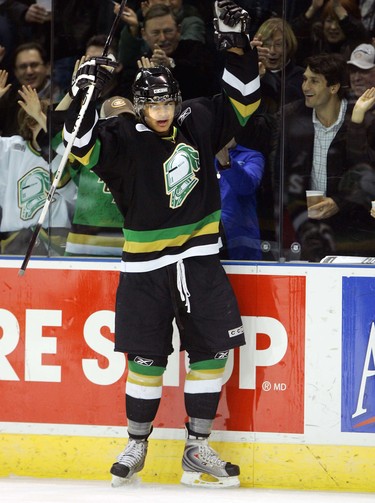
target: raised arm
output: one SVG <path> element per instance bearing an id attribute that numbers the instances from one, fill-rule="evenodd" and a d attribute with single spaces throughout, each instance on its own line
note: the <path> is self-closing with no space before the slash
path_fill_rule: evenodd
<path id="1" fill-rule="evenodd" d="M 351 118 L 352 122 L 359 124 L 363 122 L 366 112 L 373 108 L 375 104 L 375 86 L 366 90 L 357 100 L 353 109 Z"/>
<path id="2" fill-rule="evenodd" d="M 260 105 L 260 85 L 257 46 L 261 42 L 257 41 L 252 45 L 249 39 L 250 17 L 246 11 L 230 0 L 220 0 L 215 2 L 215 16 L 214 20 L 216 45 L 218 50 L 227 52 L 226 65 L 222 79 L 223 88 L 227 95 L 241 125 L 245 125 L 248 119 Z"/>
<path id="3" fill-rule="evenodd" d="M 0 98 L 2 98 L 8 91 L 11 88 L 12 84 L 10 83 L 8 83 L 8 72 L 5 70 L 0 70 Z"/>
<path id="4" fill-rule="evenodd" d="M 72 146 L 71 153 L 81 164 L 91 166 L 92 157 L 95 157 L 94 152 L 97 136 L 97 130 L 96 126 L 98 119 L 98 115 L 96 111 L 95 102 L 101 92 L 112 76 L 112 71 L 116 64 L 111 58 L 95 57 L 87 60 L 80 65 L 71 86 L 70 95 L 73 100 L 71 105 L 68 110 L 63 132 L 64 142 L 67 145 L 72 138 L 72 135 L 78 120 L 82 121 L 75 139 Z M 91 100 L 83 116 L 82 111 L 88 96 L 92 91 Z"/>
<path id="5" fill-rule="evenodd" d="M 18 101 L 19 106 L 24 109 L 26 113 L 36 121 L 42 130 L 47 131 L 47 119 L 46 115 L 42 110 L 41 104 L 36 90 L 29 85 L 23 85 L 21 89 L 18 92 L 22 99 Z"/>

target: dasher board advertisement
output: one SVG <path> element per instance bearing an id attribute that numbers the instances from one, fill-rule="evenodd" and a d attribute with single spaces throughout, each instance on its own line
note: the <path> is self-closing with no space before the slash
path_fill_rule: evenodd
<path id="1" fill-rule="evenodd" d="M 74 266 L 63 261 L 50 268 L 39 262 L 37 268 L 30 266 L 22 278 L 18 277 L 16 267 L 1 268 L 1 290 L 0 323 L 2 334 L 0 341 L 0 391 L 2 399 L 0 423 L 27 423 L 125 427 L 124 379 L 127 369 L 125 355 L 113 351 L 115 295 L 119 276 L 118 270 L 100 270 L 100 264 L 86 269 L 78 262 Z M 246 338 L 246 345 L 231 352 L 224 379 L 225 383 L 215 425 L 216 430 L 239 432 L 261 432 L 296 434 L 304 434 L 305 366 L 305 275 L 264 275 L 242 274 L 240 269 L 237 273 L 230 272 L 229 277 L 239 302 Z M 186 420 L 183 392 L 187 362 L 184 355 L 179 353 L 178 333 L 174 331 L 174 352 L 169 359 L 168 369 L 164 378 L 163 397 L 154 428 L 183 428 Z"/>
<path id="2" fill-rule="evenodd" d="M 215 438 L 233 441 L 305 444 L 375 446 L 373 396 L 375 379 L 373 349 L 375 314 L 375 274 L 373 266 L 313 264 L 243 264 L 223 263 L 238 299 L 246 336 L 246 345 L 232 352 L 226 367 L 222 397 L 214 426 Z M 1 259 L 0 265 L 0 391 L 2 398 L 0 410 L 0 428 L 3 433 L 80 433 L 97 436 L 125 435 L 125 378 L 127 370 L 125 355 L 113 352 L 115 295 L 119 274 L 119 263 L 115 260 L 32 259 L 24 277 L 18 277 L 19 259 Z M 184 438 L 183 384 L 188 364 L 184 354 L 179 353 L 178 332 L 174 330 L 174 352 L 170 357 L 164 380 L 163 396 L 154 431 L 159 438 Z"/>
<path id="3" fill-rule="evenodd" d="M 374 300 L 375 292 L 375 277 L 348 277 L 343 279 L 343 319 L 342 342 L 342 374 L 343 378 L 342 397 L 342 431 L 362 433 L 375 433 L 375 304 Z"/>

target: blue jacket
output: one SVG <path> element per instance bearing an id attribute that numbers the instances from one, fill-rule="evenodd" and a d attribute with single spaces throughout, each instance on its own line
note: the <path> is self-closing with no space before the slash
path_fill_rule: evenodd
<path id="1" fill-rule="evenodd" d="M 229 150 L 231 165 L 229 169 L 219 171 L 219 164 L 215 160 L 218 173 L 222 205 L 222 222 L 225 235 L 227 258 L 235 260 L 257 260 L 261 258 L 260 235 L 257 211 L 257 191 L 262 179 L 265 167 L 265 156 L 260 152 L 238 145 L 234 148 Z"/>

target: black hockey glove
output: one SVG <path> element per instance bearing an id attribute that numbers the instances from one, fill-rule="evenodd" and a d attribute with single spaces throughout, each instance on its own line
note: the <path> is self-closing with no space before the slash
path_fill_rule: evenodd
<path id="1" fill-rule="evenodd" d="M 215 43 L 218 50 L 226 50 L 233 47 L 244 48 L 244 49 L 249 47 L 249 40 L 248 35 L 250 27 L 250 16 L 246 11 L 232 1 L 230 0 L 217 0 L 214 5 L 215 13 L 214 22 L 215 34 L 214 32 Z"/>
<path id="2" fill-rule="evenodd" d="M 95 90 L 93 94 L 93 100 L 96 100 L 100 95 L 104 87 L 112 78 L 112 73 L 117 64 L 114 60 L 114 57 L 110 55 L 109 57 L 95 57 L 91 58 L 78 67 L 77 73 L 73 77 L 71 87 L 69 91 L 70 96 L 74 98 L 78 95 L 79 91 L 87 89 L 92 83 L 95 87 Z"/>

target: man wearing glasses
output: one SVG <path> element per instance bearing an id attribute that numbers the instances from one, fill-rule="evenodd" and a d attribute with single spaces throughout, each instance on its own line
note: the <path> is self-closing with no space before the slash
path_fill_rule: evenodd
<path id="1" fill-rule="evenodd" d="M 13 70 L 16 81 L 12 83 L 8 83 L 8 72 L 0 69 L 0 134 L 3 136 L 11 136 L 19 133 L 18 129 L 17 116 L 19 109 L 18 101 L 21 99 L 17 91 L 24 85 L 28 85 L 37 90 L 40 99 L 46 99 L 52 102 L 58 102 L 61 97 L 61 92 L 57 87 L 52 85 L 50 77 L 50 66 L 47 60 L 43 47 L 38 44 L 33 42 L 20 45 L 15 50 L 13 57 Z"/>
<path id="2" fill-rule="evenodd" d="M 178 23 L 173 11 L 168 5 L 158 4 L 151 6 L 144 18 L 144 22 L 139 36 L 132 36 L 128 30 L 123 30 L 119 43 L 119 60 L 124 67 L 123 78 L 123 95 L 131 99 L 131 86 L 138 71 L 137 62 L 143 56 L 149 58 L 154 65 L 161 65 L 171 70 L 173 75 L 179 83 L 183 99 L 189 99 L 204 96 L 210 96 L 220 91 L 220 81 L 215 72 L 214 62 L 215 54 L 203 43 L 196 40 L 181 39 L 181 27 Z"/>

